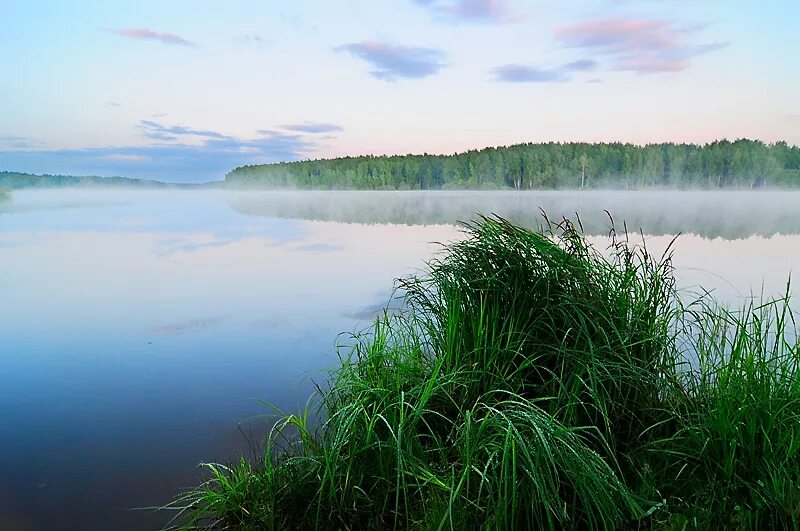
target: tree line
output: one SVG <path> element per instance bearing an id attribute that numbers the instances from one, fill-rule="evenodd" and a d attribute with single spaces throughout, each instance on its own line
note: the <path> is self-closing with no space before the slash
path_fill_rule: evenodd
<path id="1" fill-rule="evenodd" d="M 666 143 L 641 146 L 621 143 L 531 143 L 469 151 L 450 155 L 428 155 L 362 156 L 241 166 L 226 174 L 225 185 L 231 187 L 394 190 L 431 189 L 526 189 L 593 188 L 636 189 L 664 187 L 714 189 L 733 188 L 800 187 L 800 147 L 781 142 L 770 144 L 754 140 L 741 139 L 735 141 L 721 140 L 703 145 Z"/>
<path id="2" fill-rule="evenodd" d="M 80 176 L 60 175 L 38 175 L 16 172 L 0 171 L 0 189 L 47 188 L 74 187 L 78 186 L 89 187 L 123 186 L 128 187 L 162 187 L 167 185 L 161 182 L 121 177 Z"/>

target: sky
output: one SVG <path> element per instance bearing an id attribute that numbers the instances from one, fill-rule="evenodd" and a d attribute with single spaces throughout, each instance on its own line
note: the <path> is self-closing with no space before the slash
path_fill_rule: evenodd
<path id="1" fill-rule="evenodd" d="M 704 143 L 723 138 L 749 138 L 800 144 L 800 2 L 781 0 L 411 0 L 179 1 L 1 0 L 0 9 L 4 30 L 0 35 L 0 171 L 134 177 L 175 182 L 200 182 L 220 179 L 238 165 L 367 154 L 448 153 L 525 142 L 569 141 L 650 143 L 666 141 Z"/>

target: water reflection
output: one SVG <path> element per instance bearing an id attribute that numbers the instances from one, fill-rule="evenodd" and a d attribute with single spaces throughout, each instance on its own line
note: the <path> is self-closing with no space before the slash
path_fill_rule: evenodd
<path id="1" fill-rule="evenodd" d="M 325 194 L 61 190 L 14 193 L 13 207 L 0 216 L 0 480 L 0 523 L 22 529 L 144 529 L 164 524 L 163 517 L 123 509 L 163 504 L 180 487 L 195 483 L 198 461 L 222 459 L 246 445 L 237 430 L 236 421 L 265 413 L 257 397 L 291 410 L 302 407 L 313 387 L 311 379 L 324 377 L 323 369 L 336 364 L 336 334 L 365 325 L 388 300 L 394 278 L 414 271 L 444 243 L 461 236 L 452 221 L 471 218 L 474 211 L 495 212 L 535 224 L 540 205 L 555 216 L 579 210 L 598 247 L 606 244 L 602 204 L 634 216 L 628 226 L 644 225 L 649 249 L 659 253 L 678 231 L 698 233 L 681 236 L 674 252 L 681 287 L 707 286 L 731 302 L 761 290 L 780 294 L 790 269 L 800 262 L 800 222 L 789 207 L 799 196 L 791 195 L 662 196 L 623 194 L 625 198 L 587 194 Z M 765 200 L 776 200 L 775 211 L 768 210 Z"/>
<path id="2" fill-rule="evenodd" d="M 15 198 L 16 210 L 0 218 L 0 443 L 0 522 L 36 529 L 157 529 L 164 517 L 124 509 L 164 504 L 179 488 L 195 483 L 197 462 L 226 458 L 246 446 L 235 425 L 240 420 L 267 412 L 255 399 L 264 399 L 290 411 L 302 407 L 313 389 L 312 378 L 324 378 L 324 369 L 336 364 L 336 335 L 364 325 L 362 308 L 384 302 L 394 277 L 412 271 L 432 252 L 428 227 L 404 228 L 401 245 L 381 249 L 397 233 L 389 226 L 357 227 L 290 219 L 259 219 L 236 214 L 219 193 L 126 193 L 60 191 L 20 193 Z M 434 239 L 456 237 L 454 227 L 439 227 Z"/>
<path id="3" fill-rule="evenodd" d="M 607 234 L 610 226 L 609 213 L 620 227 L 624 221 L 631 231 L 654 235 L 689 233 L 711 238 L 718 237 L 729 239 L 742 238 L 755 235 L 800 234 L 800 219 L 795 206 L 800 203 L 800 192 L 786 191 L 735 192 L 680 192 L 668 191 L 646 192 L 570 192 L 260 192 L 228 193 L 227 198 L 234 209 L 244 214 L 271 217 L 333 221 L 348 223 L 390 223 L 414 225 L 452 223 L 473 219 L 475 213 L 496 214 L 529 226 L 540 226 L 542 210 L 553 220 L 579 215 L 584 228 L 588 234 Z"/>

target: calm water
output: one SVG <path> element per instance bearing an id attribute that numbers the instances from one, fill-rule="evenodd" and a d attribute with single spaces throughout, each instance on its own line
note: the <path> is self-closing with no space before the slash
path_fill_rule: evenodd
<path id="1" fill-rule="evenodd" d="M 312 379 L 324 379 L 324 368 L 336 365 L 336 334 L 362 328 L 388 298 L 394 278 L 418 270 L 442 243 L 459 237 L 454 222 L 471 218 L 475 212 L 496 213 L 535 227 L 541 221 L 540 206 L 553 218 L 579 213 L 585 229 L 602 246 L 609 228 L 608 209 L 617 226 L 644 232 L 647 246 L 658 253 L 680 232 L 674 256 L 680 285 L 689 291 L 702 284 L 733 304 L 753 293 L 782 294 L 790 271 L 800 265 L 800 193 L 770 192 L 744 193 L 246 193 L 214 191 L 59 191 L 16 192 L 11 202 L 0 207 L 0 529 L 154 529 L 165 523 L 165 515 L 127 509 L 164 504 L 180 488 L 195 484 L 200 461 L 223 460 L 248 447 L 237 423 L 268 412 L 256 399 L 263 399 L 285 409 L 301 408 L 312 389 Z M 245 421 L 242 431 L 257 430 L 266 420 Z"/>

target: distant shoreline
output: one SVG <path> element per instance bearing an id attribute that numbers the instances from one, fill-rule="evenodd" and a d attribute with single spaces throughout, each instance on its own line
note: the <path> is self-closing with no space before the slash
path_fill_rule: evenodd
<path id="1" fill-rule="evenodd" d="M 588 189 L 611 190 L 739 190 L 800 188 L 800 147 L 782 141 L 769 144 L 756 140 L 740 139 L 735 141 L 721 140 L 702 145 L 669 143 L 642 145 L 615 143 L 531 143 L 487 148 L 448 155 L 372 155 L 239 166 L 227 173 L 222 180 L 199 183 L 176 183 L 138 178 L 33 174 L 0 170 L 0 189 L 84 187 L 169 188 L 179 189 L 220 188 L 240 190 L 431 190 L 577 190 Z"/>
<path id="2" fill-rule="evenodd" d="M 605 186 L 588 186 L 536 187 L 522 188 L 485 186 L 481 188 L 452 185 L 436 188 L 414 189 L 405 187 L 397 188 L 309 187 L 298 187 L 271 185 L 257 182 L 247 184 L 225 180 L 196 183 L 176 183 L 161 181 L 120 177 L 41 175 L 12 172 L 0 172 L 0 199 L 10 196 L 11 191 L 45 189 L 76 189 L 157 190 L 216 190 L 266 192 L 438 192 L 481 192 L 485 193 L 500 192 L 514 192 L 514 193 L 559 191 L 608 192 L 650 192 L 665 191 L 678 192 L 682 191 L 693 192 L 703 191 L 712 192 L 742 192 L 786 190 L 800 190 L 800 180 L 795 184 L 747 186 L 705 187 L 701 186 L 653 185 L 640 185 L 635 187 Z"/>
<path id="3" fill-rule="evenodd" d="M 110 187 L 117 188 L 142 189 L 178 189 L 217 188 L 223 185 L 225 181 L 216 181 L 200 183 L 174 183 L 162 181 L 122 177 L 82 176 L 39 174 L 33 174 L 18 172 L 0 171 L 0 190 L 13 190 L 47 188 L 106 188 Z"/>
<path id="4" fill-rule="evenodd" d="M 740 139 L 735 141 L 722 140 L 703 145 L 669 143 L 641 145 L 614 143 L 531 143 L 488 148 L 447 155 L 405 155 L 348 157 L 240 166 L 225 176 L 226 187 L 260 188 L 400 190 L 474 189 L 479 190 L 502 189 L 530 190 L 549 189 L 738 189 L 800 187 L 800 147 L 781 142 L 769 144 L 755 140 Z"/>

